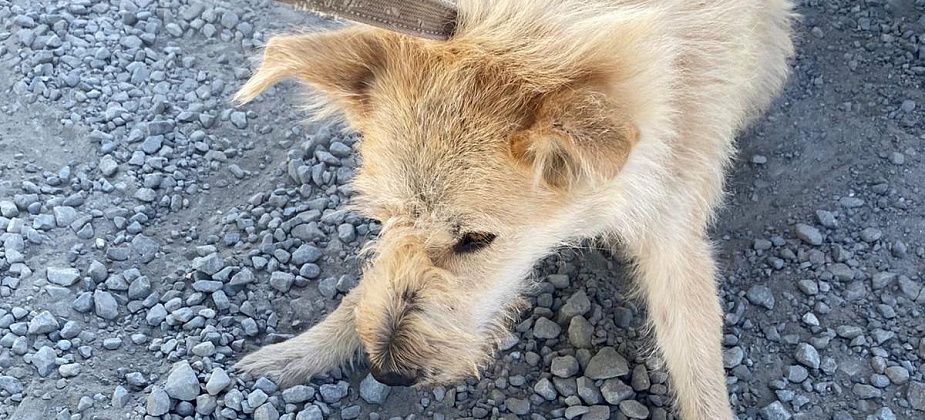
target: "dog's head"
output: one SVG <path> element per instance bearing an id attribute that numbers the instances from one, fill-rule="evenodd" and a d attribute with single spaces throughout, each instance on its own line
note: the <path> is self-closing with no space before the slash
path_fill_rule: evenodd
<path id="1" fill-rule="evenodd" d="M 314 89 L 325 109 L 338 111 L 362 137 L 359 147 L 361 166 L 354 180 L 358 211 L 383 223 L 383 231 L 375 243 L 355 315 L 356 327 L 376 377 L 389 384 L 444 383 L 477 374 L 499 339 L 504 338 L 532 265 L 552 249 L 594 231 L 594 222 L 586 219 L 598 193 L 619 174 L 639 136 L 632 110 L 640 103 L 633 80 L 642 66 L 626 58 L 647 28 L 637 20 L 605 22 L 594 11 L 548 10 L 527 14 L 519 6 L 499 4 L 492 11 L 475 5 L 461 10 L 458 34 L 448 42 L 422 40 L 370 28 L 351 28 L 329 33 L 274 37 L 268 42 L 261 67 L 235 98 L 246 102 L 282 78 L 296 78 Z"/>

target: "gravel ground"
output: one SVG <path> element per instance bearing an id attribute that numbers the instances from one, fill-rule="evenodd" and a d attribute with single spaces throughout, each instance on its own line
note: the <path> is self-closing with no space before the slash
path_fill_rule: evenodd
<path id="1" fill-rule="evenodd" d="M 670 418 L 670 386 L 659 359 L 650 353 L 642 308 L 624 296 L 628 281 L 621 261 L 592 249 L 562 251 L 536 266 L 537 287 L 516 333 L 481 379 L 434 389 L 389 388 L 375 382 L 361 366 L 284 390 L 267 380 L 237 377 L 230 366 L 245 352 L 303 331 L 324 316 L 357 281 L 356 249 L 379 231 L 377 225 L 338 210 L 351 195 L 355 137 L 331 125 L 305 124 L 297 88 L 287 83 L 242 110 L 231 107 L 228 98 L 250 73 L 251 59 L 270 33 L 303 27 L 332 27 L 332 23 L 261 1 L 114 0 L 0 1 L 0 263 L 0 419 L 239 418 L 303 420 L 329 418 Z M 769 114 L 743 137 L 729 186 L 728 202 L 714 229 L 722 270 L 722 297 L 726 312 L 725 359 L 733 404 L 740 419 L 909 419 L 925 417 L 925 233 L 925 164 L 925 0 L 802 0 L 793 78 Z"/>

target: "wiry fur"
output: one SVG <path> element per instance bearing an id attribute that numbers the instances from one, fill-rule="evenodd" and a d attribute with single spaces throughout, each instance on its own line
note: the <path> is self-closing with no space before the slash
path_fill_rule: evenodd
<path id="1" fill-rule="evenodd" d="M 684 419 L 731 418 L 721 354 L 721 314 L 715 281 L 715 268 L 706 230 L 722 195 L 724 170 L 732 154 L 734 135 L 766 108 L 784 81 L 792 48 L 790 37 L 791 5 L 789 0 L 718 0 L 707 2 L 680 0 L 540 0 L 531 2 L 460 0 L 458 34 L 446 42 L 421 40 L 360 26 L 331 33 L 271 38 L 261 67 L 235 98 L 244 103 L 281 79 L 297 78 L 320 93 L 321 107 L 342 113 L 351 127 L 364 134 L 359 149 L 362 165 L 354 181 L 357 209 L 385 224 L 361 283 L 326 320 L 299 337 L 246 356 L 238 365 L 244 371 L 272 375 L 287 385 L 334 367 L 364 348 L 374 370 L 417 376 L 423 382 L 448 382 L 478 373 L 511 318 L 533 263 L 560 245 L 596 236 L 621 247 L 633 258 L 640 295 L 648 307 L 655 338 L 666 364 Z M 461 255 L 452 250 L 469 231 L 497 236 L 487 248 Z"/>

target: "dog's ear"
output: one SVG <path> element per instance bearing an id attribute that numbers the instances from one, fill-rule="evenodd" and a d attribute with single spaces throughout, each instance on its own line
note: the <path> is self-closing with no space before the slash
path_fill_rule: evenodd
<path id="1" fill-rule="evenodd" d="M 514 134 L 510 143 L 511 154 L 517 163 L 532 173 L 536 182 L 557 190 L 566 190 L 582 185 L 593 185 L 612 179 L 622 168 L 638 138 L 638 131 L 626 113 L 604 95 L 592 89 L 568 88 L 545 95 L 537 101 L 534 112 L 521 129 Z"/>
<path id="2" fill-rule="evenodd" d="M 325 101 L 351 116 L 364 113 L 367 103 L 369 86 L 378 70 L 384 67 L 388 55 L 387 46 L 391 37 L 383 32 L 364 28 L 352 28 L 340 31 L 301 35 L 272 37 L 266 45 L 262 62 L 256 72 L 236 94 L 233 100 L 240 104 L 248 102 L 273 85 L 284 79 L 297 79 L 323 94 Z"/>

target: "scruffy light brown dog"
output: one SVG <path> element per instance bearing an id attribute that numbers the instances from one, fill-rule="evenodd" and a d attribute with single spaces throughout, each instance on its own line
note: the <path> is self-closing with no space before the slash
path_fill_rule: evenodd
<path id="1" fill-rule="evenodd" d="M 341 365 L 365 349 L 371 371 L 381 382 L 404 385 L 453 382 L 479 373 L 515 315 L 533 263 L 557 248 L 598 237 L 632 256 L 657 343 L 667 365 L 683 419 L 731 419 L 721 352 L 722 319 L 707 227 L 722 196 L 724 171 L 733 152 L 733 137 L 765 108 L 784 82 L 792 49 L 790 30 L 792 16 L 790 0 L 562 0 L 504 1 L 460 0 L 457 33 L 448 41 L 423 40 L 362 26 L 318 34 L 273 37 L 268 43 L 261 67 L 235 98 L 245 103 L 281 79 L 296 78 L 313 88 L 323 109 L 340 113 L 363 137 L 358 150 L 363 164 L 356 177 L 357 210 L 384 223 L 362 281 L 325 320 L 302 335 L 248 355 L 237 366 L 245 372 L 271 376 L 287 386 Z"/>

